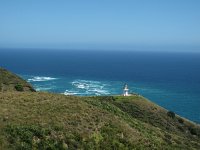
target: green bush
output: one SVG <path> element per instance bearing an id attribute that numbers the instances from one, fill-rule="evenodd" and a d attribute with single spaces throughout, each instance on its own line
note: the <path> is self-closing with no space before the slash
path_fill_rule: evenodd
<path id="1" fill-rule="evenodd" d="M 175 118 L 175 113 L 171 111 L 168 111 L 167 114 L 169 117 L 174 118 Z"/>
<path id="2" fill-rule="evenodd" d="M 7 137 L 9 142 L 12 146 L 12 148 L 19 150 L 44 149 L 56 149 L 65 150 L 68 145 L 64 142 L 65 138 L 63 133 L 55 132 L 54 130 L 46 128 L 43 128 L 39 126 L 30 125 L 30 126 L 27 125 L 23 126 L 16 126 L 14 125 L 10 126 L 10 125 L 6 127 L 5 132 L 7 133 Z"/>
<path id="3" fill-rule="evenodd" d="M 22 85 L 21 84 L 17 84 L 16 86 L 15 84 L 15 89 L 18 91 L 24 91 L 24 89 Z"/>

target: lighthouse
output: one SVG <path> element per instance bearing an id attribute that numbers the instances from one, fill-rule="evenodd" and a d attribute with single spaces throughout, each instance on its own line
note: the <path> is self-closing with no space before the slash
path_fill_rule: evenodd
<path id="1" fill-rule="evenodd" d="M 123 95 L 125 96 L 129 96 L 128 91 L 129 91 L 128 86 L 126 83 L 123 90 Z"/>

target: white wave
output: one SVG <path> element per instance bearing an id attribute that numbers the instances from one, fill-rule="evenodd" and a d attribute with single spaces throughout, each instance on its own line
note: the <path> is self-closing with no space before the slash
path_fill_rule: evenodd
<path id="1" fill-rule="evenodd" d="M 39 87 L 35 89 L 37 90 L 35 91 L 47 91 L 53 89 L 51 88 L 43 87 Z"/>
<path id="2" fill-rule="evenodd" d="M 66 90 L 63 94 L 66 95 L 78 95 L 79 93 L 75 91 Z"/>
<path id="3" fill-rule="evenodd" d="M 106 95 L 110 94 L 107 90 L 99 89 L 92 89 L 87 91 L 92 92 L 96 94 L 97 95 Z"/>
<path id="4" fill-rule="evenodd" d="M 36 76 L 30 79 L 27 80 L 30 82 L 38 82 L 45 81 L 56 80 L 57 78 L 48 77 L 44 77 Z"/>
<path id="5" fill-rule="evenodd" d="M 76 80 L 72 82 L 72 85 L 76 87 L 77 88 L 83 89 L 96 88 L 101 88 L 99 87 L 103 88 L 102 83 L 98 81 L 83 80 Z"/>
<path id="6" fill-rule="evenodd" d="M 50 84 L 39 84 L 41 85 L 36 85 L 35 87 L 36 91 L 49 91 L 53 89 L 54 89 L 58 88 L 54 85 Z"/>
<path id="7" fill-rule="evenodd" d="M 110 93 L 109 94 L 109 90 L 108 86 L 110 85 L 97 81 L 87 80 L 73 80 L 75 81 L 71 82 L 72 86 L 74 87 L 72 92 L 71 90 L 71 93 L 68 89 L 67 92 L 66 91 L 65 95 L 109 95 Z"/>

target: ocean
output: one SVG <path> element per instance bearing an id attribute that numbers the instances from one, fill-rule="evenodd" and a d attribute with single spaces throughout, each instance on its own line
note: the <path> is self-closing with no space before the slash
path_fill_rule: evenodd
<path id="1" fill-rule="evenodd" d="M 125 83 L 127 83 L 131 92 L 140 94 L 161 106 L 195 122 L 200 123 L 200 54 L 198 53 L 159 52 L 119 51 L 73 50 L 38 50 L 30 49 L 16 50 L 0 49 L 0 66 L 12 71 L 19 75 L 32 84 L 37 91 L 46 91 L 68 95 L 111 95 L 122 94 L 122 90 Z"/>

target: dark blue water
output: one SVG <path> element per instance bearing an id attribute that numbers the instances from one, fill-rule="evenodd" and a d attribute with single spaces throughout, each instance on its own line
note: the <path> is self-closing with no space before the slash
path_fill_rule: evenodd
<path id="1" fill-rule="evenodd" d="M 28 50 L 6 50 L 0 49 L 0 66 L 4 67 L 18 74 L 28 81 L 31 82 L 38 91 L 46 91 L 75 95 L 104 95 L 121 94 L 124 83 L 128 84 L 131 92 L 136 92 L 148 98 L 152 101 L 187 118 L 196 122 L 200 122 L 200 54 L 196 53 L 169 53 L 165 52 L 161 53 L 157 52 L 146 52 L 98 51 L 68 51 Z"/>

